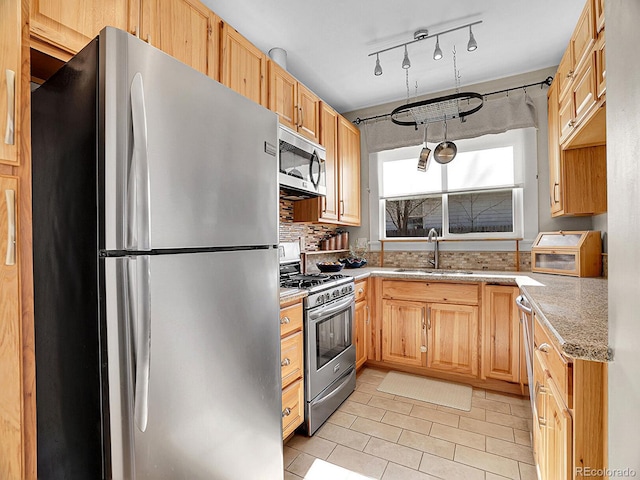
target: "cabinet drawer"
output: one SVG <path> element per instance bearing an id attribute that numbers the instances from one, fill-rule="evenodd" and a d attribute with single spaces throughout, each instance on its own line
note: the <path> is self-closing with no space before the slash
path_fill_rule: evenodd
<path id="1" fill-rule="evenodd" d="M 569 406 L 569 394 L 570 390 L 569 379 L 569 365 L 567 361 L 555 347 L 545 329 L 536 318 L 534 336 L 535 349 L 540 353 L 540 358 L 544 363 L 544 367 L 548 370 L 551 377 L 558 388 L 565 403 Z"/>
<path id="2" fill-rule="evenodd" d="M 367 296 L 367 287 L 368 283 L 367 280 L 363 280 L 365 281 L 360 281 L 356 283 L 355 284 L 355 301 L 357 302 L 361 300 L 365 300 Z"/>
<path id="3" fill-rule="evenodd" d="M 383 297 L 397 299 L 402 299 L 427 302 L 467 304 L 478 304 L 478 285 L 462 284 L 453 284 L 440 282 L 420 281 L 383 281 Z"/>
<path id="4" fill-rule="evenodd" d="M 285 438 L 291 434 L 298 426 L 302 424 L 304 417 L 304 385 L 302 380 L 300 379 L 287 388 L 282 393 L 282 416 L 283 438 Z"/>
<path id="5" fill-rule="evenodd" d="M 286 337 L 281 340 L 281 363 L 282 387 L 285 388 L 295 380 L 302 377 L 303 367 L 303 340 L 302 331 L 298 332 Z"/>
<path id="6" fill-rule="evenodd" d="M 294 305 L 281 309 L 280 314 L 281 338 L 297 330 L 302 330 L 302 323 L 303 313 L 302 302 Z"/>

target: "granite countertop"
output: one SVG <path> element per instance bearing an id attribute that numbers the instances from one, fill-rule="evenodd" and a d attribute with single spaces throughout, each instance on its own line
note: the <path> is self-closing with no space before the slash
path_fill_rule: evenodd
<path id="1" fill-rule="evenodd" d="M 281 305 L 303 299 L 308 295 L 307 291 L 295 288 L 280 288 L 280 305 Z"/>
<path id="2" fill-rule="evenodd" d="M 421 271 L 400 271 L 396 268 L 367 267 L 358 269 L 343 269 L 341 273 L 352 276 L 356 281 L 370 276 L 403 279 L 429 279 L 435 281 L 453 281 L 461 283 L 475 283 L 482 282 L 518 286 L 530 302 L 540 321 L 556 342 L 558 347 L 567 357 L 594 361 L 607 362 L 613 360 L 613 353 L 608 344 L 608 286 L 606 278 L 582 278 L 526 272 L 501 272 L 475 271 L 468 273 L 442 271 L 435 274 Z"/>

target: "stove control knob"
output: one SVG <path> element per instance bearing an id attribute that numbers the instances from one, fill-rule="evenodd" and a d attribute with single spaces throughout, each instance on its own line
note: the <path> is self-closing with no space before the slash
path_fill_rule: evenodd
<path id="1" fill-rule="evenodd" d="M 332 294 L 332 295 L 334 298 L 338 296 L 340 293 L 338 289 L 337 289 L 333 291 Z"/>
<path id="2" fill-rule="evenodd" d="M 348 287 L 348 291 L 351 292 L 353 292 L 354 288 L 354 286 L 353 285 L 349 285 Z"/>
<path id="3" fill-rule="evenodd" d="M 319 296 L 316 300 L 316 304 L 318 305 L 323 303 L 324 301 L 324 300 L 323 296 Z"/>
<path id="4" fill-rule="evenodd" d="M 342 294 L 346 294 L 348 292 L 348 288 L 345 286 L 346 287 L 342 287 L 341 292 Z"/>

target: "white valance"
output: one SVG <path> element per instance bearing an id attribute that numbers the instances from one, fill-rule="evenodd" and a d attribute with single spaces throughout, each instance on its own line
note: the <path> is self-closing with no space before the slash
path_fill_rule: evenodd
<path id="1" fill-rule="evenodd" d="M 534 103 L 529 94 L 523 90 L 515 90 L 506 95 L 490 95 L 485 99 L 483 107 L 477 112 L 467 117 L 465 122 L 455 119 L 447 122 L 447 140 L 457 140 L 467 138 L 473 138 L 488 134 L 502 133 L 512 129 L 517 129 L 531 127 L 537 127 L 537 113 Z M 402 147 L 419 145 L 423 143 L 425 126 L 421 125 L 416 128 L 394 124 L 389 117 L 382 119 L 367 121 L 361 129 L 365 137 L 368 153 L 373 153 Z M 438 143 L 444 140 L 444 124 L 440 123 L 428 124 L 427 135 L 429 143 Z M 547 90 L 540 90 L 545 95 Z M 533 95 L 541 95 L 537 92 Z"/>

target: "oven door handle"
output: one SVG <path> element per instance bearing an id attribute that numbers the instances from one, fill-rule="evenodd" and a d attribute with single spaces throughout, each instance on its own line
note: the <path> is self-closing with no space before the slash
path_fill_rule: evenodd
<path id="1" fill-rule="evenodd" d="M 321 317 L 331 315 L 335 313 L 345 309 L 345 307 L 350 307 L 354 300 L 354 295 L 350 295 L 347 299 L 333 305 L 329 308 L 320 307 L 316 310 L 309 313 L 310 320 L 315 320 Z"/>

